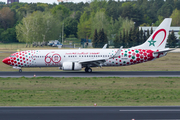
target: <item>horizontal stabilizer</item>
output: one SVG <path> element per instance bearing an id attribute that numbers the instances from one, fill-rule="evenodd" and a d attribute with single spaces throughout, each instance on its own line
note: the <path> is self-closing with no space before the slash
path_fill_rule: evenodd
<path id="1" fill-rule="evenodd" d="M 153 53 L 156 54 L 167 52 L 175 50 L 176 49 L 168 49 L 170 48 L 162 50 L 155 52 Z"/>

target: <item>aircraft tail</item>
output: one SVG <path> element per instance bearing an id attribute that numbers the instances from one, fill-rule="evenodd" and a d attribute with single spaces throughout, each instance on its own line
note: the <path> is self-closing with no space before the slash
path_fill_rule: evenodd
<path id="1" fill-rule="evenodd" d="M 165 47 L 169 33 L 170 26 L 171 24 L 172 18 L 165 18 L 163 21 L 157 28 L 153 33 L 147 40 L 146 42 L 141 45 L 133 47 L 135 49 L 146 49 L 161 50 L 165 49 Z"/>

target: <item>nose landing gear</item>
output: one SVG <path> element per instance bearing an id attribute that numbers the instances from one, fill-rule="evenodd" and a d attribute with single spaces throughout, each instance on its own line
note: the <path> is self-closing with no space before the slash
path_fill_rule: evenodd
<path id="1" fill-rule="evenodd" d="M 92 71 L 93 70 L 89 67 L 86 67 L 85 70 L 86 73 L 91 73 Z"/>

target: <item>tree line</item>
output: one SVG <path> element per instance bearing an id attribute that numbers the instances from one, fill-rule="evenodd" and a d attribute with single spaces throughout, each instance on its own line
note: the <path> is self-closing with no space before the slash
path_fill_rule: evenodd
<path id="1" fill-rule="evenodd" d="M 4 43 L 13 42 L 23 42 L 30 43 L 38 41 L 39 42 L 52 40 L 57 39 L 61 40 L 63 35 L 64 38 L 69 37 L 83 38 L 94 39 L 95 30 L 97 31 L 97 35 L 103 32 L 105 36 L 105 41 L 113 41 L 115 46 L 118 47 L 116 43 L 120 40 L 123 46 L 133 46 L 140 43 L 148 36 L 148 32 L 144 36 L 145 33 L 137 29 L 138 26 L 157 26 L 161 23 L 164 18 L 169 17 L 173 18 L 172 26 L 180 26 L 180 0 L 144 0 L 130 1 L 98 0 L 94 0 L 89 3 L 83 3 L 63 2 L 58 4 L 32 3 L 18 3 L 6 4 L 0 1 L 0 42 Z M 99 47 L 98 42 L 92 45 Z M 97 38 L 103 43 L 99 37 Z M 64 31 L 64 34 L 61 32 Z"/>

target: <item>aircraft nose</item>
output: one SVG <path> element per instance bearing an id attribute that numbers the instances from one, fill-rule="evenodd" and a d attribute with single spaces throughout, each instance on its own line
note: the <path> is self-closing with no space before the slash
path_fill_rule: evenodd
<path id="1" fill-rule="evenodd" d="M 2 62 L 9 65 L 10 64 L 9 60 L 10 62 L 10 58 L 8 57 L 6 58 L 2 61 Z"/>

